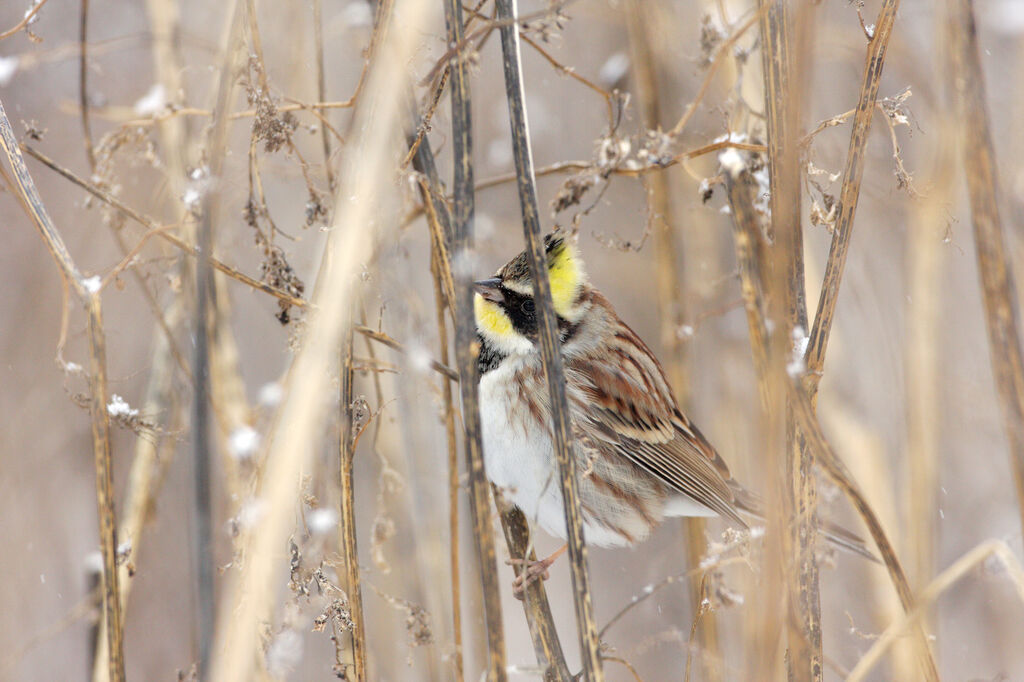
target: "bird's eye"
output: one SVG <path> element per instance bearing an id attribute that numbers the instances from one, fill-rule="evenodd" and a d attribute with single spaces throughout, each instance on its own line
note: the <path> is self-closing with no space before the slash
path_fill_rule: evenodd
<path id="1" fill-rule="evenodd" d="M 534 303 L 533 299 L 523 299 L 521 306 L 522 311 L 528 314 L 532 314 L 535 310 Z"/>

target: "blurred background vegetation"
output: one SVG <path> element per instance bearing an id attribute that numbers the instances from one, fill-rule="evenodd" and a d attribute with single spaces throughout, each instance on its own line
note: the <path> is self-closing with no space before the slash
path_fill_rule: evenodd
<path id="1" fill-rule="evenodd" d="M 221 3 L 166 0 L 48 0 L 26 27 L 0 40 L 0 98 L 18 139 L 188 242 L 195 237 L 201 199 L 215 185 L 214 253 L 233 269 L 296 295 L 311 293 L 335 217 L 349 150 L 366 130 L 350 123 L 372 33 L 374 9 L 359 0 L 259 3 L 241 31 L 245 54 L 234 71 L 222 172 L 210 179 L 209 129 L 231 17 Z M 554 4 L 524 1 L 523 65 L 534 157 L 538 170 L 576 160 L 537 177 L 543 226 L 577 227 L 591 280 L 672 370 L 681 404 L 746 485 L 761 492 L 758 388 L 738 280 L 730 212 L 715 152 L 650 171 L 650 164 L 723 140 L 764 145 L 764 107 L 756 9 L 749 0 L 591 0 Z M 863 184 L 818 405 L 824 429 L 879 515 L 916 591 L 978 543 L 997 538 L 1022 556 L 1021 516 L 992 369 L 955 114 L 947 4 L 907 0 L 900 5 L 879 90 L 881 105 L 868 138 Z M 399 225 L 358 272 L 353 317 L 403 344 L 402 354 L 355 335 L 354 496 L 370 680 L 457 679 L 449 555 L 448 449 L 441 378 L 428 361 L 440 358 L 431 250 L 415 173 L 399 168 L 375 222 Z M 136 498 L 138 534 L 121 540 L 122 573 L 132 586 L 123 621 L 127 677 L 154 681 L 189 674 L 200 653 L 193 535 L 197 525 L 190 421 L 194 283 L 179 246 L 146 235 L 146 229 L 29 156 L 27 164 L 47 208 L 83 275 L 103 280 L 108 379 L 112 420 L 113 474 L 119 525 Z M 0 564 L 0 675 L 5 679 L 80 679 L 92 675 L 99 615 L 96 483 L 88 403 L 86 318 L 70 303 L 66 343 L 58 354 L 65 304 L 60 274 L 21 205 L 6 164 L 0 209 L 7 247 L 0 251 L 0 415 L 0 536 L 6 546 Z M 220 625 L 233 616 L 225 587 L 246 557 L 240 539 L 261 521 L 258 481 L 284 378 L 306 328 L 303 310 L 282 311 L 274 297 L 218 273 L 211 339 L 213 538 Z M 346 579 L 339 557 L 338 368 L 325 367 L 335 381 L 325 400 L 332 414 L 286 513 L 292 540 L 281 548 L 272 619 L 261 626 L 260 676 L 270 679 L 331 679 L 350 659 Z M 681 680 L 690 657 L 690 679 L 749 679 L 754 597 L 765 586 L 756 545 L 747 560 L 709 569 L 706 583 L 719 643 L 712 651 L 690 632 L 696 610 L 685 578 L 659 589 L 601 636 L 608 648 L 607 680 Z M 483 278 L 523 248 L 498 35 L 479 41 L 493 8 L 483 1 L 468 55 L 473 116 L 477 251 L 463 266 Z M 999 560 L 978 565 L 931 606 L 927 622 L 939 668 L 945 679 L 1024 679 L 1024 607 Z M 1013 0 L 975 1 L 1008 258 L 1018 275 L 1024 268 L 1024 80 L 1024 5 Z M 825 0 L 800 9 L 809 37 L 802 135 L 856 107 L 876 1 Z M 843 678 L 899 611 L 883 567 L 822 551 L 820 581 L 826 680 Z M 598 628 L 649 587 L 691 570 L 681 521 L 669 521 L 635 549 L 589 551 Z M 804 250 L 809 307 L 817 302 L 851 130 L 849 117 L 820 131 L 802 147 Z M 405 63 L 443 180 L 452 176 L 449 94 L 434 96 L 450 54 L 440 0 L 415 28 L 413 57 Z M 478 679 L 487 662 L 478 570 L 465 491 L 459 494 L 463 678 Z M 533 651 L 499 531 L 498 560 L 510 678 L 536 678 Z M 546 586 L 571 671 L 580 669 L 567 562 L 560 561 Z M 838 489 L 820 479 L 820 513 L 865 533 Z M 88 8 L 85 99 L 90 143 L 83 133 L 80 31 L 83 5 Z M 21 23 L 30 0 L 0 4 L 0 32 Z M 874 670 L 872 679 L 900 679 L 915 667 L 896 656 Z M 718 549 L 726 524 L 710 520 L 696 556 Z M 930 503 L 914 509 L 910 489 L 931 466 Z M 678 280 L 677 299 L 667 301 L 657 279 L 670 269 Z M 538 532 L 537 553 L 547 555 L 562 542 Z M 659 254 L 659 229 L 673 235 L 674 252 Z M 555 214 L 555 201 L 588 190 Z M 692 114 L 677 135 L 670 132 L 693 103 Z"/>

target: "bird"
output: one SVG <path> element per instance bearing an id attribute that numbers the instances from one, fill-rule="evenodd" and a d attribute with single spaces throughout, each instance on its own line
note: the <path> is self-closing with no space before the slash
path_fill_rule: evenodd
<path id="1" fill-rule="evenodd" d="M 764 518 L 762 501 L 734 479 L 724 459 L 680 408 L 660 363 L 644 341 L 620 317 L 607 298 L 590 283 L 575 236 L 557 230 L 545 236 L 545 256 L 563 364 L 585 542 L 598 547 L 624 547 L 642 542 L 666 517 L 722 517 L 746 530 L 749 518 Z M 538 330 L 539 319 L 529 261 L 525 250 L 496 271 L 493 277 L 474 282 L 474 310 L 478 345 L 479 405 L 485 469 L 491 482 L 536 525 L 564 541 L 567 534 L 553 441 L 550 397 L 542 362 Z M 823 533 L 834 544 L 877 561 L 859 537 L 835 525 L 826 525 Z M 515 582 L 517 597 L 528 582 L 547 575 L 547 570 L 565 548 L 531 565 Z"/>

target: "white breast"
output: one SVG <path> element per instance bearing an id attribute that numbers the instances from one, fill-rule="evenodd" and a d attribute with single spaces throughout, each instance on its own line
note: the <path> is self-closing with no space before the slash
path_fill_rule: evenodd
<path id="1" fill-rule="evenodd" d="M 498 367 L 485 374 L 481 379 L 479 399 L 486 470 L 491 481 L 501 489 L 504 495 L 520 508 L 529 519 L 554 535 L 565 538 L 564 517 L 561 502 L 561 495 L 551 439 L 547 428 L 539 428 L 525 405 L 519 404 L 521 387 L 511 376 L 528 363 L 540 361 L 535 357 L 511 356 Z"/>

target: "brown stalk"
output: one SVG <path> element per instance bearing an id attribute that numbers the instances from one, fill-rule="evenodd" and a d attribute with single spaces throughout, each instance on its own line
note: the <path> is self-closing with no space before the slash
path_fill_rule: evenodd
<path id="1" fill-rule="evenodd" d="M 763 409 L 770 409 L 769 336 L 764 316 L 766 309 L 763 293 L 766 276 L 764 269 L 766 264 L 765 245 L 758 216 L 753 207 L 758 185 L 745 165 L 740 168 L 725 168 L 726 189 L 734 227 L 733 231 L 742 298 L 747 318 L 752 353 Z"/>
<path id="2" fill-rule="evenodd" d="M 1024 528 L 1024 363 L 1019 332 L 1018 309 L 1012 267 L 1006 250 L 998 204 L 999 180 L 986 105 L 985 81 L 980 61 L 977 30 L 972 3 L 968 0 L 949 1 L 952 49 L 954 66 L 952 76 L 957 96 L 965 174 L 970 202 L 976 252 L 989 340 L 991 362 L 1009 444 L 1010 463 L 1016 490 L 1021 521 Z"/>
<path id="3" fill-rule="evenodd" d="M 161 444 L 166 442 L 161 433 L 142 433 L 137 436 L 128 479 L 123 512 L 118 535 L 118 547 L 127 544 L 130 548 L 130 564 L 138 565 L 143 530 L 160 490 L 164 472 L 170 463 L 174 448 L 167 448 L 161 454 Z M 167 412 L 174 402 L 173 390 L 174 372 L 173 353 L 169 344 L 170 340 L 157 325 L 155 333 L 156 343 L 151 362 L 151 369 L 141 414 L 153 415 Z M 99 633 L 94 651 L 93 682 L 105 682 L 110 679 L 107 663 L 108 636 L 104 630 Z M 133 583 L 130 567 L 127 562 L 119 568 L 119 603 L 124 614 Z M 168 324 L 176 327 L 181 317 L 180 300 L 176 299 L 168 307 Z"/>
<path id="4" fill-rule="evenodd" d="M 66 287 L 70 288 L 88 316 L 88 335 L 90 350 L 90 411 L 92 419 L 93 449 L 97 480 L 97 501 L 100 524 L 99 532 L 103 562 L 102 583 L 103 616 L 109 644 L 107 662 L 109 680 L 116 682 L 124 681 L 123 623 L 119 594 L 113 482 L 109 414 L 107 408 L 106 352 L 100 292 L 90 291 L 51 219 L 29 173 L 3 106 L 0 101 L 0 141 L 12 169 L 19 192 L 29 210 L 29 214 L 58 265 Z"/>
<path id="5" fill-rule="evenodd" d="M 804 284 L 803 239 L 800 210 L 800 175 L 797 148 L 804 80 L 801 66 L 807 62 L 806 27 L 799 25 L 805 31 L 794 39 L 788 4 L 779 0 L 760 0 L 760 28 L 767 122 L 771 220 L 770 233 L 776 238 L 763 286 L 769 302 L 768 318 L 777 321 L 774 333 L 768 333 L 768 407 L 762 411 L 772 444 L 785 441 L 785 450 L 773 450 L 777 463 L 766 462 L 768 476 L 774 477 L 776 471 L 786 471 L 785 479 L 769 488 L 769 506 L 779 511 L 768 519 L 769 531 L 780 539 L 767 542 L 769 581 L 787 589 L 782 611 L 788 628 L 788 672 L 798 680 L 821 680 L 822 672 L 821 616 L 818 571 L 814 550 L 817 529 L 816 496 L 811 458 L 793 424 L 792 406 L 786 405 L 785 414 L 774 406 L 783 400 L 788 360 L 790 356 L 794 330 L 807 328 Z M 759 660 L 775 660 L 772 609 L 767 607 L 761 626 Z M 751 329 L 752 340 L 762 332 Z"/>
<path id="6" fill-rule="evenodd" d="M 661 342 L 667 353 L 666 369 L 679 406 L 685 411 L 690 407 L 686 348 L 677 332 L 686 316 L 684 278 L 677 261 L 687 254 L 676 234 L 679 221 L 670 198 L 668 173 L 654 173 L 647 178 L 648 203 L 653 225 L 653 248 L 658 299 Z M 644 126 L 650 130 L 661 129 L 660 76 L 654 51 L 659 43 L 656 38 L 656 6 L 642 0 L 632 0 L 624 12 L 629 35 L 636 92 Z M 683 521 L 686 566 L 699 566 L 705 549 L 706 521 L 698 516 Z M 701 620 L 697 635 L 700 648 L 708 654 L 704 660 L 719 660 L 720 648 L 716 619 L 712 611 L 708 611 Z M 690 602 L 696 612 L 702 600 L 700 576 L 690 582 Z M 718 668 L 709 668 L 707 672 L 712 680 L 720 678 Z"/>
<path id="7" fill-rule="evenodd" d="M 322 15 L 322 0 L 313 0 L 313 24 L 317 87 L 317 99 L 322 102 L 326 100 L 326 91 L 324 61 L 323 28 Z M 327 177 L 329 190 L 333 192 L 335 188 L 335 179 L 331 161 L 331 144 L 328 132 L 329 123 L 324 116 L 322 121 L 321 132 L 325 172 Z"/>
<path id="8" fill-rule="evenodd" d="M 353 679 L 357 682 L 365 682 L 367 669 L 366 623 L 364 616 L 358 559 L 355 517 L 354 484 L 353 467 L 356 435 L 353 431 L 353 332 L 350 328 L 344 342 L 341 363 L 340 400 L 342 412 L 342 430 L 340 444 L 340 485 L 341 489 L 340 512 L 341 521 L 339 543 L 344 562 L 349 609 L 353 623 L 351 634 L 353 657 Z"/>
<path id="9" fill-rule="evenodd" d="M 463 682 L 464 678 L 459 548 L 459 493 L 458 450 L 452 384 L 447 380 L 442 380 L 441 386 L 444 409 L 444 422 L 448 455 L 449 532 L 450 538 L 449 558 L 452 599 L 452 623 L 453 629 L 455 682 Z M 445 308 L 451 308 L 453 297 L 447 293 L 442 282 L 443 278 L 440 251 L 436 244 L 432 243 L 431 266 L 434 282 L 440 358 L 447 363 L 449 355 L 449 343 Z M 428 221 L 436 222 L 436 213 L 428 214 Z M 450 268 L 446 275 L 451 278 Z M 430 214 L 435 216 L 431 221 Z"/>
<path id="10" fill-rule="evenodd" d="M 211 442 L 210 419 L 212 389 L 211 380 L 215 338 L 220 328 L 216 320 L 221 310 L 217 300 L 213 269 L 208 259 L 198 259 L 195 270 L 195 300 L 193 330 L 194 337 L 192 366 L 194 391 L 191 409 L 190 439 L 193 450 L 195 525 L 193 541 L 198 609 L 199 660 L 198 667 L 200 676 L 205 677 L 209 674 L 216 616 L 215 563 L 213 552 L 213 489 L 212 482 L 214 449 Z M 235 85 L 235 73 L 240 61 L 244 15 L 242 5 L 237 3 L 229 14 L 222 45 L 221 62 L 211 124 L 206 140 L 205 155 L 210 177 L 216 179 L 221 177 L 227 149 L 228 116 Z M 220 192 L 215 184 L 202 194 L 196 244 L 199 253 L 214 254 L 214 224 L 219 224 Z"/>
<path id="11" fill-rule="evenodd" d="M 900 0 L 884 0 L 875 23 L 875 33 L 868 46 L 862 84 L 853 124 L 840 195 L 840 202 L 819 300 L 806 355 L 806 379 L 810 395 L 815 397 L 823 366 L 841 280 L 849 247 L 865 163 L 865 149 L 875 108 L 885 58 Z"/>
<path id="12" fill-rule="evenodd" d="M 461 378 L 460 384 L 465 432 L 465 450 L 470 489 L 470 505 L 481 572 L 488 648 L 488 679 L 492 682 L 507 680 L 504 633 L 488 485 L 483 455 L 478 396 L 476 333 L 470 274 L 463 269 L 458 274 L 455 293 L 456 358 Z M 453 181 L 454 201 L 452 220 L 452 241 L 456 254 L 468 254 L 473 247 L 474 196 L 473 185 L 471 104 L 465 61 L 457 57 L 451 65 L 451 106 L 454 177 Z M 460 45 L 464 42 L 461 0 L 444 0 L 445 18 L 449 44 Z"/>
<path id="13" fill-rule="evenodd" d="M 564 506 L 574 599 L 584 678 L 591 682 L 600 682 L 604 679 L 599 650 L 599 644 L 590 593 L 582 517 L 577 488 L 578 484 L 562 359 L 540 224 L 532 156 L 526 119 L 516 0 L 494 0 L 498 19 L 503 22 L 500 30 L 508 106 L 524 233 L 539 317 L 539 337 L 541 354 L 551 399 L 553 439 Z"/>
<path id="14" fill-rule="evenodd" d="M 542 679 L 546 682 L 569 682 L 574 679 L 565 660 L 542 580 L 534 580 L 525 587 L 523 605 L 538 665 L 543 670 Z M 531 542 L 529 524 L 524 514 L 518 507 L 510 506 L 501 513 L 502 527 L 517 578 L 524 569 L 523 561 L 536 561 L 536 554 Z M 499 499 L 500 493 L 494 491 L 495 499 Z"/>
<path id="15" fill-rule="evenodd" d="M 96 161 L 90 122 L 88 90 L 87 86 L 88 64 L 88 47 L 87 36 L 89 5 L 89 0 L 81 0 L 80 9 L 79 36 L 79 100 L 81 121 L 83 130 L 83 138 L 87 159 L 91 170 L 95 171 Z"/>
<path id="16" fill-rule="evenodd" d="M 815 415 L 812 399 L 803 385 L 800 376 L 787 383 L 788 397 L 793 406 L 796 419 L 809 447 L 813 450 L 815 460 L 849 499 L 867 527 L 887 569 L 905 612 L 910 613 L 916 608 L 914 597 L 896 553 L 881 524 L 847 468 L 828 442 Z M 924 631 L 918 623 L 915 633 L 919 659 L 925 679 L 938 681 L 939 677 Z"/>

